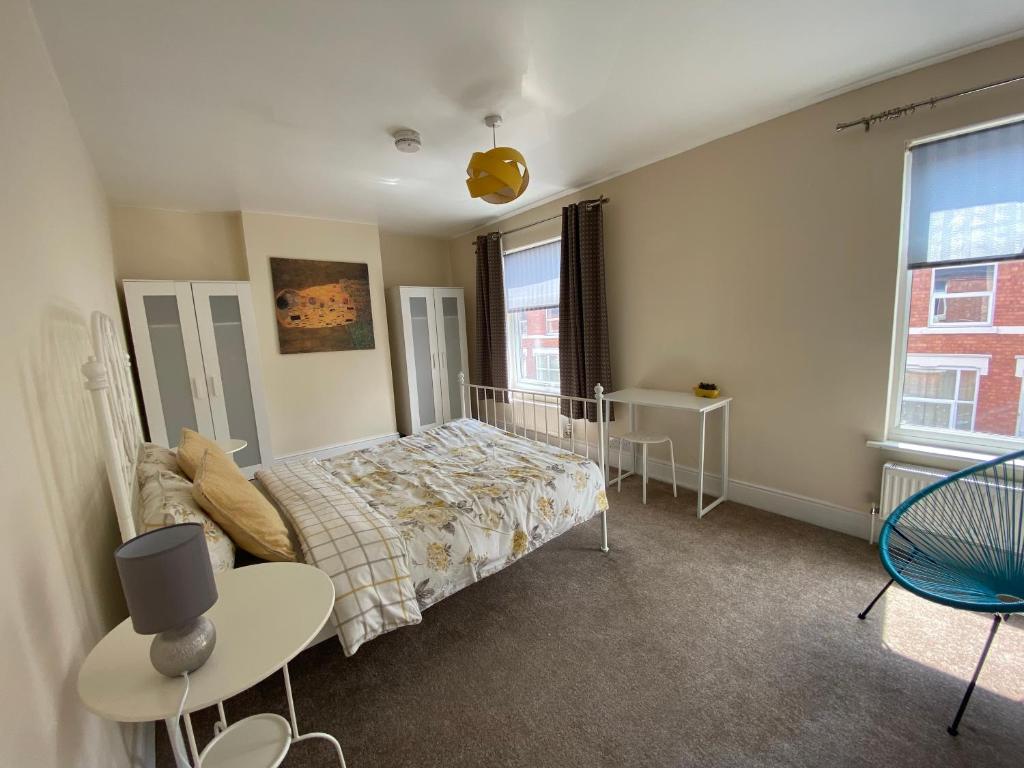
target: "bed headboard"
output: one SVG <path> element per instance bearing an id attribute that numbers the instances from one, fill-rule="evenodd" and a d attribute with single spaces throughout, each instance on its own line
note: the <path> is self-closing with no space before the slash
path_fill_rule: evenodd
<path id="1" fill-rule="evenodd" d="M 107 474 L 116 510 L 122 541 L 126 541 L 137 536 L 138 483 L 136 473 L 143 437 L 131 369 L 130 357 L 122 342 L 114 322 L 107 314 L 97 311 L 91 315 L 91 330 L 93 354 L 81 368 L 86 380 L 84 387 L 90 391 L 96 415 Z"/>

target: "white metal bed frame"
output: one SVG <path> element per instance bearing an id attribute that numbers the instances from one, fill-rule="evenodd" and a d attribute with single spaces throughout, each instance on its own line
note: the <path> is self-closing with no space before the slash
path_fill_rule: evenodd
<path id="1" fill-rule="evenodd" d="M 131 359 L 122 342 L 115 323 L 108 315 L 96 310 L 91 317 L 91 334 L 94 353 L 81 368 L 95 410 L 108 478 L 122 542 L 134 538 L 140 529 L 138 467 L 143 435 L 131 367 Z M 459 375 L 461 413 L 464 418 L 472 418 L 534 441 L 559 447 L 590 459 L 593 452 L 603 479 L 607 485 L 607 441 L 610 406 L 599 383 L 595 388 L 593 399 L 469 384 L 461 371 Z M 585 412 L 592 406 L 597 417 L 595 423 L 584 420 L 567 421 L 560 413 L 563 403 L 581 404 Z M 168 718 L 165 725 L 174 744 L 179 767 L 188 766 L 178 758 L 185 753 L 185 741 L 175 720 Z M 602 511 L 602 552 L 609 552 L 607 512 Z M 299 736 L 294 720 L 291 692 L 286 666 L 284 670 L 294 736 Z M 197 754 L 190 716 L 185 714 L 185 725 L 193 755 Z M 309 645 L 336 635 L 329 624 Z M 218 703 L 219 729 L 228 727 L 223 704 Z M 596 431 L 596 442 L 588 440 L 591 424 Z M 583 434 L 578 437 L 576 424 L 582 424 Z"/>

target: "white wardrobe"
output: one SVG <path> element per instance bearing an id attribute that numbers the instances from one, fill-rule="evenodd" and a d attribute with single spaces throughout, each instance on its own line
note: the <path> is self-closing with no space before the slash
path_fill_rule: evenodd
<path id="1" fill-rule="evenodd" d="M 393 371 L 396 394 L 396 415 L 399 430 L 404 436 L 461 417 L 461 396 L 458 383 L 458 373 L 465 372 L 469 376 L 466 336 L 466 317 L 463 288 L 394 286 L 386 291 Z"/>
<path id="2" fill-rule="evenodd" d="M 183 426 L 216 440 L 242 439 L 248 444 L 233 456 L 240 467 L 250 475 L 271 457 L 264 396 L 260 378 L 257 334 L 249 284 L 245 282 L 206 282 L 127 280 L 123 283 L 130 328 L 150 440 L 168 447 L 176 447 Z"/>

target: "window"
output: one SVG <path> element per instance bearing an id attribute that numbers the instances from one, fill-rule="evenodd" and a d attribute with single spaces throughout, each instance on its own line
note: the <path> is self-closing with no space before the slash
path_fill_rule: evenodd
<path id="1" fill-rule="evenodd" d="M 969 368 L 939 368 L 919 367 L 908 361 L 905 380 L 900 424 L 929 428 L 973 430 L 977 392 L 978 370 Z"/>
<path id="2" fill-rule="evenodd" d="M 524 248 L 507 252 L 504 257 L 504 270 L 507 325 L 507 338 L 510 387 L 548 393 L 558 393 L 560 389 L 558 346 L 559 337 L 560 239 L 555 239 Z"/>
<path id="3" fill-rule="evenodd" d="M 1024 118 L 1016 119 L 913 143 L 906 157 L 902 248 L 887 431 L 887 438 L 997 452 L 1020 448 L 1024 425 L 1024 297 Z"/>
<path id="4" fill-rule="evenodd" d="M 996 265 L 989 265 L 940 268 L 932 270 L 931 313 L 929 325 L 992 325 L 994 304 L 993 297 L 995 283 Z"/>

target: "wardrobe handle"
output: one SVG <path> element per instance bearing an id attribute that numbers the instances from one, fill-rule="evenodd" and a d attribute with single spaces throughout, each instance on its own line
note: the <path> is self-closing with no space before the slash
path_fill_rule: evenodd
<path id="1" fill-rule="evenodd" d="M 208 385 L 208 392 L 211 397 L 218 397 L 217 393 L 215 376 L 210 375 L 207 377 Z"/>
<path id="2" fill-rule="evenodd" d="M 203 399 L 200 395 L 198 389 L 197 383 L 195 378 L 193 375 L 190 379 L 191 386 L 193 398 L 195 400 L 199 400 Z"/>

